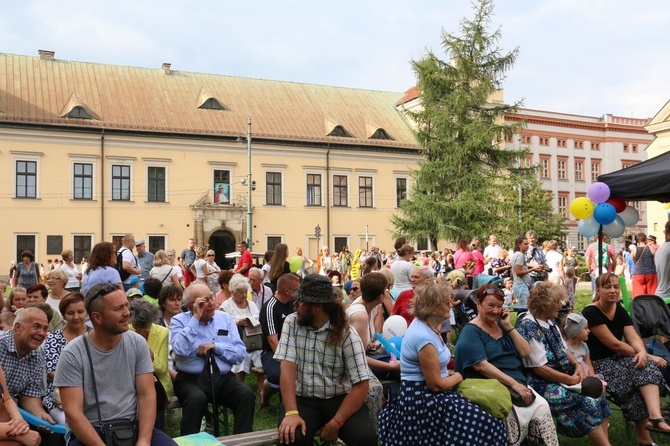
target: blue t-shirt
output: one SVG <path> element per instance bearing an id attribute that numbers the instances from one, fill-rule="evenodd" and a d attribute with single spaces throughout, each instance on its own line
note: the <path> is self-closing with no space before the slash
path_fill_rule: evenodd
<path id="1" fill-rule="evenodd" d="M 448 373 L 447 366 L 451 358 L 451 353 L 442 340 L 430 327 L 416 317 L 409 326 L 404 336 L 401 351 L 401 379 L 411 381 L 426 381 L 419 361 L 418 352 L 428 344 L 432 344 L 437 350 L 442 378 L 447 377 Z"/>
<path id="2" fill-rule="evenodd" d="M 459 336 L 456 348 L 455 371 L 461 373 L 464 378 L 486 378 L 475 372 L 472 366 L 482 361 L 486 360 L 507 375 L 519 381 L 525 382 L 526 379 L 522 372 L 522 362 L 510 337 L 506 334 L 499 339 L 493 339 L 490 335 L 474 324 L 469 323 L 465 325 Z"/>
<path id="3" fill-rule="evenodd" d="M 119 272 L 114 268 L 107 266 L 92 270 L 87 270 L 83 277 L 81 293 L 85 295 L 92 286 L 101 283 L 109 283 L 118 284 L 122 282 Z"/>

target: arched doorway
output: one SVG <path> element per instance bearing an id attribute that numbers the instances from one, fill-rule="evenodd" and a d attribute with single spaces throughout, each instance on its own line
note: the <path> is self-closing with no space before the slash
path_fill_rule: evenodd
<path id="1" fill-rule="evenodd" d="M 231 268 L 236 263 L 234 259 L 226 259 L 225 254 L 236 251 L 236 243 L 235 238 L 231 232 L 224 230 L 216 230 L 210 237 L 208 241 L 210 249 L 214 250 L 216 255 L 215 257 L 215 261 L 222 270 Z"/>

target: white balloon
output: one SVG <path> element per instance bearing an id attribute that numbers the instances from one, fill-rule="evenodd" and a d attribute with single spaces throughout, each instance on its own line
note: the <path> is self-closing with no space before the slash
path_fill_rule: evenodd
<path id="1" fill-rule="evenodd" d="M 627 206 L 625 210 L 617 215 L 621 218 L 626 226 L 631 226 L 636 224 L 639 220 L 639 213 L 635 208 L 631 206 Z"/>
<path id="2" fill-rule="evenodd" d="M 612 238 L 617 238 L 622 236 L 625 231 L 625 224 L 620 216 L 617 216 L 611 224 L 603 226 L 603 232 L 608 236 Z"/>
<path id="3" fill-rule="evenodd" d="M 398 315 L 392 315 L 384 322 L 383 327 L 382 333 L 385 338 L 389 339 L 395 336 L 404 336 L 407 329 L 408 325 L 406 321 L 402 316 Z"/>

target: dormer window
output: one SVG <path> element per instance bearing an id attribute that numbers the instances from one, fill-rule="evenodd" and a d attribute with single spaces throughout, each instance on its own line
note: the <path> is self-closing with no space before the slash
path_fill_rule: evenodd
<path id="1" fill-rule="evenodd" d="M 347 132 L 344 127 L 340 125 L 336 125 L 327 136 L 338 137 L 345 137 L 349 138 L 353 136 Z"/>
<path id="2" fill-rule="evenodd" d="M 385 129 L 379 128 L 368 138 L 371 139 L 386 140 L 390 140 L 394 139 L 384 130 Z"/>
<path id="3" fill-rule="evenodd" d="M 88 119 L 93 119 L 92 115 L 83 107 L 79 106 L 75 106 L 71 111 L 67 113 L 65 117 L 69 118 Z"/>
<path id="4" fill-rule="evenodd" d="M 212 97 L 205 100 L 203 104 L 199 107 L 200 109 L 219 110 L 225 110 L 225 109 L 218 100 Z"/>

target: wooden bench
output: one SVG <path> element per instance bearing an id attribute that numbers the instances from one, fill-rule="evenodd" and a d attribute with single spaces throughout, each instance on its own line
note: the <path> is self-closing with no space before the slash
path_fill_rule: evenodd
<path id="1" fill-rule="evenodd" d="M 234 435 L 218 437 L 217 440 L 226 446 L 263 446 L 278 445 L 278 431 L 276 428 L 267 430 Z"/>

